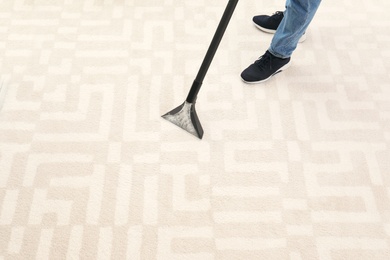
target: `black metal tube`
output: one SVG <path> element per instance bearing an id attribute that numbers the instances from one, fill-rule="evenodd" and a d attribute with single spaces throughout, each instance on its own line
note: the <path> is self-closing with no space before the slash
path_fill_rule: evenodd
<path id="1" fill-rule="evenodd" d="M 220 43 L 228 25 L 233 13 L 238 2 L 238 0 L 229 0 L 219 24 L 206 54 L 196 77 L 191 88 L 187 97 L 186 101 L 193 104 L 196 100 L 199 91 L 203 82 L 205 76 L 208 70 L 217 50 Z"/>

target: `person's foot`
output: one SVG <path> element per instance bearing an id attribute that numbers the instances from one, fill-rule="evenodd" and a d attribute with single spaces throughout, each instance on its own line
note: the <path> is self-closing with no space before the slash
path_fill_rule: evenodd
<path id="1" fill-rule="evenodd" d="M 272 15 L 270 16 L 266 15 L 262 15 L 254 16 L 253 18 L 253 22 L 256 27 L 262 31 L 265 32 L 274 34 L 276 31 L 284 16 L 283 12 L 281 11 L 277 11 Z M 306 39 L 306 34 L 303 34 L 299 40 L 300 43 L 305 41 Z"/>
<path id="2" fill-rule="evenodd" d="M 266 15 L 262 15 L 254 16 L 253 19 L 254 25 L 259 29 L 265 32 L 270 33 L 275 33 L 284 16 L 283 12 L 281 11 L 277 11 L 272 15 L 270 16 Z"/>
<path id="3" fill-rule="evenodd" d="M 286 59 L 279 58 L 273 55 L 269 51 L 265 51 L 267 52 L 257 60 L 251 65 L 247 68 L 241 73 L 241 77 L 244 82 L 250 84 L 261 83 L 269 79 L 276 74 L 288 68 L 290 64 L 290 58 L 284 58 Z"/>

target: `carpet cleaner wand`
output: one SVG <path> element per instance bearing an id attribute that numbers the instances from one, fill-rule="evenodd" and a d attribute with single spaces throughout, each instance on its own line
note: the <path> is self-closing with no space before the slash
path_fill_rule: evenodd
<path id="1" fill-rule="evenodd" d="M 183 104 L 162 116 L 165 119 L 187 131 L 202 140 L 203 134 L 203 129 L 200 122 L 195 109 L 195 105 L 198 93 L 200 89 L 203 82 L 205 76 L 214 57 L 220 43 L 237 4 L 239 0 L 229 0 L 219 24 L 206 54 L 196 77 L 194 81 L 186 99 Z"/>

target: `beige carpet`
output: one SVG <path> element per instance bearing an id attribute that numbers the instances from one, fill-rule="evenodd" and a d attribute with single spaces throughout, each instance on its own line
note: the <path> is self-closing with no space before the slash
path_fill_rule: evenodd
<path id="1" fill-rule="evenodd" d="M 227 1 L 128 0 L 0 0 L 0 76 L 3 83 L 0 96 L 5 99 L 0 114 L 0 259 L 159 259 L 163 260 L 258 259 L 389 260 L 390 253 L 390 2 L 386 0 L 356 0 L 324 1 L 307 33 L 307 40 L 293 53 L 293 67 L 262 85 L 251 86 L 241 83 L 240 72 L 266 50 L 272 37 L 257 30 L 250 21 L 253 15 L 283 10 L 284 1 L 240 1 L 224 39 L 206 78 L 196 106 L 205 134 L 201 141 L 159 117 L 183 102 L 195 76 Z"/>

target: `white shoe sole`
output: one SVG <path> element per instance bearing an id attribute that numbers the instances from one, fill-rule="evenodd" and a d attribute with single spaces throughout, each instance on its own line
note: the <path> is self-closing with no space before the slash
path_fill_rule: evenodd
<path id="1" fill-rule="evenodd" d="M 257 84 L 262 83 L 268 80 L 274 76 L 275 75 L 289 68 L 291 63 L 291 61 L 290 61 L 274 73 L 267 78 L 259 81 L 249 81 L 251 82 L 244 80 L 241 76 L 242 81 L 248 84 Z"/>
<path id="2" fill-rule="evenodd" d="M 262 27 L 257 24 L 253 22 L 253 23 L 255 26 L 257 28 L 264 32 L 273 34 L 277 31 L 275 30 L 269 29 Z"/>

